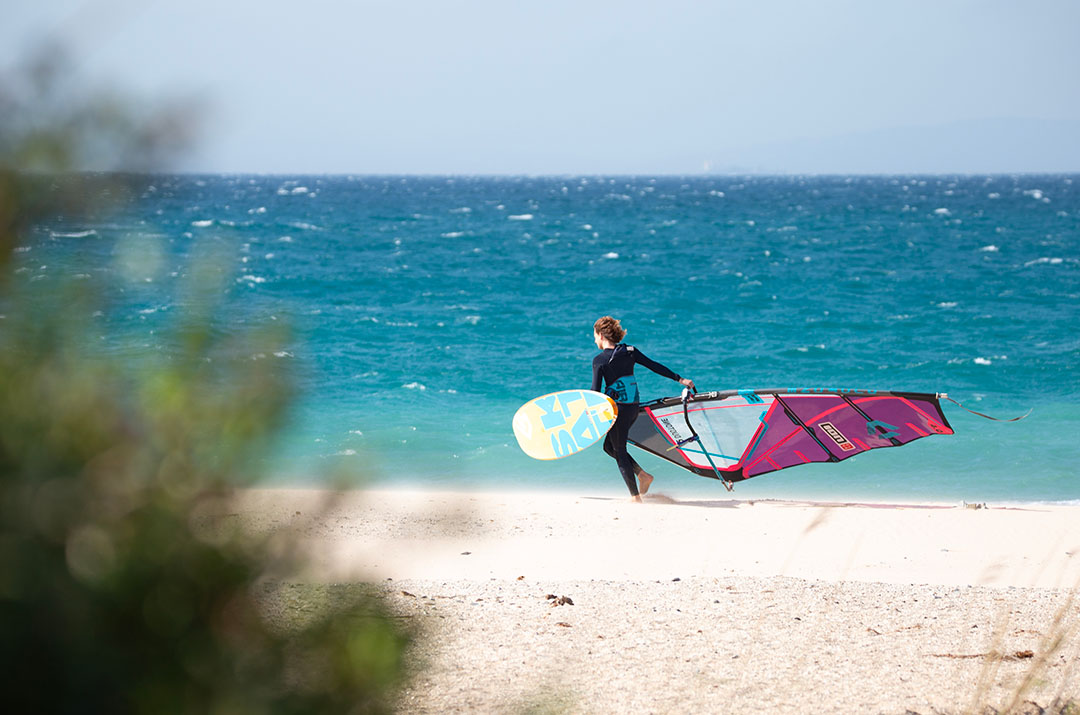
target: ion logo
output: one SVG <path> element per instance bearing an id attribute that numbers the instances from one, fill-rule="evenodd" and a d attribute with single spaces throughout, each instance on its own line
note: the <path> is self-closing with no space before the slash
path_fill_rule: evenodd
<path id="1" fill-rule="evenodd" d="M 844 451 L 850 451 L 855 449 L 855 445 L 850 442 L 831 422 L 824 422 L 817 425 Z"/>

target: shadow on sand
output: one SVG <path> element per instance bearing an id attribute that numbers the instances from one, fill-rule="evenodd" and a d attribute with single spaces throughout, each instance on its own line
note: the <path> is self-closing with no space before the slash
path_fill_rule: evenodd
<path id="1" fill-rule="evenodd" d="M 679 500 L 660 493 L 650 493 L 642 496 L 644 504 L 656 504 L 710 508 L 737 508 L 742 505 L 752 505 L 754 501 L 731 499 L 713 499 Z M 587 496 L 582 499 L 612 502 L 628 502 L 630 497 L 609 497 Z"/>
<path id="2" fill-rule="evenodd" d="M 844 507 L 857 507 L 875 509 L 898 509 L 943 510 L 965 508 L 976 508 L 976 505 L 966 505 L 962 506 L 948 504 L 890 503 L 796 500 L 774 499 L 677 499 L 660 493 L 650 493 L 643 496 L 643 503 L 706 508 L 736 508 L 758 504 L 766 504 L 778 506 L 831 508 Z M 582 499 L 613 502 L 627 502 L 629 497 L 610 497 L 586 496 Z M 977 508 L 1015 509 L 1015 507 L 988 507 L 979 504 Z"/>

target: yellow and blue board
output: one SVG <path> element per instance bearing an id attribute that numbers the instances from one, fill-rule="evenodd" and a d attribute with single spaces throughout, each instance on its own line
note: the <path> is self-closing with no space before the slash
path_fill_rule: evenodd
<path id="1" fill-rule="evenodd" d="M 512 423 L 514 433 L 522 450 L 531 457 L 543 460 L 559 459 L 579 452 L 602 439 L 611 427 L 617 415 L 617 404 L 607 395 L 589 390 L 574 389 L 551 393 L 531 400 L 517 410 Z"/>

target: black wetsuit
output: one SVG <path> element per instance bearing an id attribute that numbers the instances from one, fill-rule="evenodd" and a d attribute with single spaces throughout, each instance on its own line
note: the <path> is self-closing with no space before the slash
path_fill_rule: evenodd
<path id="1" fill-rule="evenodd" d="M 627 438 L 631 426 L 638 416 L 639 393 L 633 373 L 635 364 L 639 364 L 660 375 L 678 381 L 680 377 L 668 368 L 648 358 L 633 347 L 620 343 L 613 348 L 605 349 L 593 359 L 592 390 L 599 391 L 605 386 L 604 392 L 619 404 L 618 415 L 604 442 L 604 451 L 616 460 L 621 474 L 631 494 L 637 497 L 639 493 L 636 476 L 642 469 L 629 454 L 627 448 Z"/>

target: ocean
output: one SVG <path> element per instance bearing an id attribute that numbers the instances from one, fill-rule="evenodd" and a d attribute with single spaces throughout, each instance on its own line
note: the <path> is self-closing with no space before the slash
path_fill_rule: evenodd
<path id="1" fill-rule="evenodd" d="M 626 493 L 617 468 L 598 446 L 558 462 L 533 461 L 518 449 L 509 424 L 518 405 L 547 392 L 590 385 L 594 319 L 613 314 L 628 330 L 627 342 L 708 390 L 778 387 L 834 387 L 947 393 L 973 409 L 1004 417 L 1032 412 L 1020 423 L 993 423 L 944 404 L 956 434 L 868 453 L 838 464 L 803 466 L 738 483 L 736 498 L 1025 503 L 1080 501 L 1080 176 L 626 177 L 196 176 L 146 176 L 133 200 L 100 221 L 55 219 L 36 227 L 16 256 L 32 278 L 82 271 L 109 274 L 131 286 L 106 319 L 153 350 L 160 330 L 184 308 L 181 284 L 199 252 L 212 245 L 230 261 L 225 329 L 269 321 L 292 326 L 291 343 L 271 358 L 297 376 L 299 393 L 288 424 L 262 466 L 274 484 L 319 486 L 344 469 L 379 485 L 459 489 L 560 489 L 607 496 Z M 637 452 L 638 460 L 658 478 L 652 490 L 677 497 L 727 497 L 723 486 Z M 643 399 L 678 394 L 678 385 L 638 368 Z"/>

